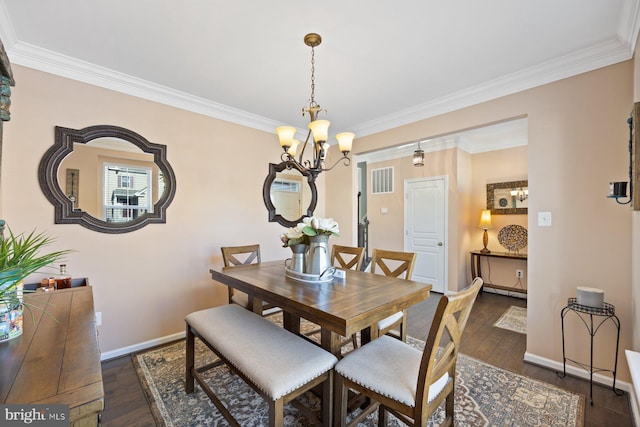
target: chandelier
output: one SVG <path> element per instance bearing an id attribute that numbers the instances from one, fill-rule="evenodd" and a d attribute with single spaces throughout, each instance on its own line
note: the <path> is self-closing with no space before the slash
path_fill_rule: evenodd
<path id="1" fill-rule="evenodd" d="M 521 203 L 528 198 L 528 189 L 524 189 L 521 187 L 517 189 L 512 189 L 510 192 L 511 196 L 516 198 Z"/>
<path id="2" fill-rule="evenodd" d="M 281 160 L 285 163 L 288 169 L 296 169 L 304 174 L 309 173 L 315 181 L 319 173 L 333 169 L 338 163 L 343 162 L 347 167 L 350 163 L 349 155 L 355 135 L 349 132 L 336 133 L 336 138 L 343 156 L 330 167 L 326 168 L 324 166 L 328 144 L 328 129 L 330 124 L 329 120 L 323 120 L 316 118 L 320 112 L 326 113 L 315 100 L 315 47 L 321 44 L 321 35 L 310 33 L 304 36 L 304 43 L 311 48 L 311 94 L 309 106 L 302 108 L 302 115 L 308 114 L 310 119 L 309 128 L 305 141 L 301 144 L 299 140 L 295 139 L 296 128 L 292 126 L 281 126 L 276 129 L 280 144 L 284 151 L 281 156 Z M 303 159 L 306 147 L 310 142 L 311 136 L 313 136 L 313 159 Z"/>

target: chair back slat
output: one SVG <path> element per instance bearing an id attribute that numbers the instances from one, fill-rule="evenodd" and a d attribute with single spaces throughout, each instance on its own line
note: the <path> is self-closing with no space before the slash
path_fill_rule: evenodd
<path id="1" fill-rule="evenodd" d="M 361 270 L 364 257 L 364 247 L 353 247 L 337 245 L 333 245 L 331 253 L 331 264 L 334 266 L 346 269 L 350 269 Z"/>
<path id="2" fill-rule="evenodd" d="M 428 395 L 429 387 L 447 372 L 451 378 L 455 378 L 455 371 L 457 358 L 462 335 L 476 297 L 483 283 L 482 279 L 476 278 L 469 287 L 456 294 L 441 297 L 425 344 L 418 378 L 416 400 L 416 419 L 428 417 L 429 412 Z M 436 399 L 430 403 L 439 405 L 441 401 Z"/>
<path id="3" fill-rule="evenodd" d="M 250 264 L 255 262 L 260 263 L 261 262 L 260 251 L 260 244 L 253 244 L 255 245 L 250 245 L 230 247 L 221 247 L 224 265 L 226 267 Z M 235 255 L 245 255 L 244 261 Z"/>
<path id="4" fill-rule="evenodd" d="M 375 249 L 374 249 L 372 254 L 371 267 L 371 272 L 374 274 L 378 266 L 385 276 L 400 277 L 404 272 L 404 277 L 407 281 L 411 279 L 416 259 L 416 254 L 412 252 L 403 252 Z M 401 262 L 397 266 L 392 263 L 394 262 Z"/>

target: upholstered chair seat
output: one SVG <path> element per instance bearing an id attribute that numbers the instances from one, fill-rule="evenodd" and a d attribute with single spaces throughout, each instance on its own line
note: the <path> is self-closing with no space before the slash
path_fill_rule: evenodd
<path id="1" fill-rule="evenodd" d="M 415 407 L 416 389 L 422 357 L 422 351 L 409 346 L 394 338 L 387 336 L 383 336 L 352 352 L 335 367 L 336 372 L 355 383 L 408 406 Z M 432 401 L 444 388 L 451 377 L 446 372 L 429 387 L 428 402 Z"/>

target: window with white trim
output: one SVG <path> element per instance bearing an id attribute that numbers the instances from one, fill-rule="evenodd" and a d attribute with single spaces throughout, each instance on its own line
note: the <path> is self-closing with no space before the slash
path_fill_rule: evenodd
<path id="1" fill-rule="evenodd" d="M 152 194 L 152 169 L 143 167 L 122 165 L 108 163 L 104 163 L 103 200 L 103 210 L 104 220 L 108 222 L 125 222 L 133 220 L 146 213 L 153 211 L 151 200 Z"/>

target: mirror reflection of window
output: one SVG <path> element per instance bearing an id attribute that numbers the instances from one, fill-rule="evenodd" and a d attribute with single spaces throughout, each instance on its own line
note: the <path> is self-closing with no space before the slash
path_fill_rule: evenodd
<path id="1" fill-rule="evenodd" d="M 272 182 L 270 193 L 272 202 L 277 208 L 278 213 L 285 218 L 291 220 L 301 217 L 303 208 L 302 206 L 301 183 L 301 178 L 289 177 L 290 179 L 279 177 Z"/>
<path id="2" fill-rule="evenodd" d="M 152 212 L 153 207 L 165 190 L 164 179 L 158 167 L 154 163 L 152 154 L 146 153 L 131 143 L 122 139 L 105 137 L 92 140 L 88 144 L 74 143 L 74 151 L 66 156 L 61 165 L 59 172 L 59 181 L 65 193 L 72 201 L 74 210 L 86 212 L 97 219 L 110 222 L 131 221 L 146 212 Z M 114 167 L 125 167 L 147 171 L 151 170 L 151 181 L 154 185 L 145 185 L 148 189 L 144 205 L 140 206 L 140 202 L 136 203 L 133 198 L 116 194 L 116 199 L 111 203 L 111 192 L 107 195 L 104 191 L 111 191 L 116 188 L 120 190 L 127 188 L 139 189 L 137 179 L 133 178 L 133 188 L 130 182 L 111 183 L 111 190 L 105 190 L 106 177 L 104 169 L 105 163 Z M 123 212 L 108 213 L 107 206 L 117 206 L 125 204 L 141 207 L 137 208 L 118 209 Z M 125 182 L 130 178 L 124 178 Z"/>
<path id="3" fill-rule="evenodd" d="M 152 181 L 152 170 L 149 168 L 143 168 L 139 167 L 105 163 L 104 168 L 103 204 L 103 220 L 110 222 L 124 222 L 133 220 L 148 212 L 152 212 L 151 194 L 153 194 Z"/>

